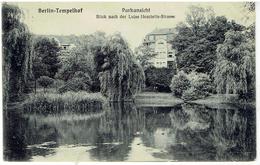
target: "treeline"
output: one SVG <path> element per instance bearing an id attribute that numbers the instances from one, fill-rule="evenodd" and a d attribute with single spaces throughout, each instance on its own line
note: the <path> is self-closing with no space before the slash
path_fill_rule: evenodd
<path id="1" fill-rule="evenodd" d="M 204 8 L 196 6 L 190 6 L 190 12 L 186 17 L 186 22 L 181 24 L 177 28 L 177 34 L 172 42 L 173 48 L 177 50 L 177 66 L 179 71 L 184 71 L 173 77 L 171 88 L 176 95 L 176 90 L 182 89 L 181 96 L 185 99 L 189 100 L 203 98 L 211 93 L 230 94 L 239 94 L 239 97 L 246 100 L 254 98 L 255 92 L 255 23 L 247 27 L 239 24 L 234 21 L 230 21 L 224 16 L 215 16 L 214 11 L 208 8 Z"/>
<path id="2" fill-rule="evenodd" d="M 25 92 L 28 79 L 29 79 L 32 68 L 32 61 L 31 63 L 32 57 L 31 47 L 32 45 L 31 34 L 25 24 L 21 22 L 22 12 L 17 6 L 10 5 L 5 2 L 2 6 L 2 26 L 3 34 L 2 32 L 3 48 L 3 95 L 4 103 L 15 100 Z M 6 106 L 6 104 L 3 105 Z"/>
<path id="3" fill-rule="evenodd" d="M 62 41 L 63 43 L 66 40 L 76 42 L 81 41 L 75 48 L 66 51 L 61 49 L 59 40 L 50 36 L 34 35 L 30 33 L 26 25 L 21 22 L 22 12 L 18 7 L 4 3 L 2 11 L 3 15 L 3 32 L 4 84 L 4 103 L 19 101 L 25 93 L 37 93 L 43 88 L 44 93 L 48 92 L 60 94 L 70 91 L 78 92 L 79 91 L 86 91 L 90 93 L 95 92 L 100 92 L 111 101 L 132 100 L 136 93 L 140 91 L 143 85 L 144 80 L 144 76 L 142 68 L 136 61 L 133 53 L 128 46 L 128 44 L 119 33 L 109 36 L 102 32 L 97 32 L 90 35 L 83 35 L 79 37 L 70 37 Z"/>
<path id="4" fill-rule="evenodd" d="M 176 51 L 176 68 L 172 68 L 171 73 L 165 68 L 153 68 L 149 60 L 154 57 L 154 53 L 149 46 L 141 46 L 136 49 L 138 59 L 145 70 L 146 78 L 146 85 L 148 89 L 152 87 L 157 89 L 163 85 L 165 85 L 170 88 L 173 94 L 186 100 L 192 100 L 205 97 L 213 93 L 228 94 L 239 94 L 240 98 L 246 100 L 254 98 L 255 92 L 255 25 L 254 23 L 247 27 L 237 23 L 233 20 L 229 20 L 224 16 L 216 16 L 214 12 L 211 8 L 205 8 L 198 6 L 191 6 L 186 16 L 186 21 L 177 25 L 175 37 L 170 42 Z M 245 6 L 246 13 L 254 12 L 254 3 L 245 3 L 244 8 Z M 159 79 L 151 78 L 153 77 L 160 77 Z M 171 82 L 168 81 L 172 78 Z"/>

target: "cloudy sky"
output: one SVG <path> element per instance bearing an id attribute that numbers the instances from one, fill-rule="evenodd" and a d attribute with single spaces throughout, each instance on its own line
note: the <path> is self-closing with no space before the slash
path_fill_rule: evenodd
<path id="1" fill-rule="evenodd" d="M 73 34 L 77 35 L 84 34 L 90 34 L 96 31 L 103 31 L 109 34 L 116 32 L 120 32 L 129 43 L 131 48 L 133 48 L 139 45 L 146 34 L 157 28 L 168 28 L 175 27 L 180 22 L 185 21 L 185 16 L 188 11 L 190 5 L 198 5 L 204 7 L 212 7 L 216 15 L 225 15 L 229 20 L 233 19 L 237 22 L 246 25 L 250 24 L 255 18 L 255 16 L 251 14 L 251 19 L 247 22 L 243 19 L 246 13 L 242 6 L 242 3 L 190 3 L 187 2 L 183 3 L 113 3 L 53 3 L 49 2 L 41 3 L 33 3 L 29 2 L 27 3 L 18 3 L 18 5 L 24 12 L 24 21 L 28 26 L 31 32 L 35 34 L 44 34 L 67 35 Z M 95 19 L 97 14 L 115 15 L 113 14 L 122 15 L 120 14 L 129 15 L 134 15 L 134 13 L 122 13 L 122 8 L 150 8 L 151 12 L 149 13 L 142 13 L 149 15 L 174 15 L 175 19 L 113 19 Z M 71 14 L 45 13 L 38 13 L 39 8 L 43 9 L 52 8 L 83 8 L 83 13 Z M 137 13 L 138 16 L 141 13 Z"/>

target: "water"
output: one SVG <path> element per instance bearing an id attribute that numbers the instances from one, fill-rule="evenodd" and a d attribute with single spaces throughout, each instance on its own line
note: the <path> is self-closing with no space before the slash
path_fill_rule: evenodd
<path id="1" fill-rule="evenodd" d="M 113 104 L 105 110 L 97 110 L 87 113 L 76 112 L 72 113 L 44 114 L 23 113 L 18 110 L 11 110 L 5 116 L 5 127 L 4 137 L 5 149 L 4 156 L 6 160 L 13 161 L 70 161 L 74 162 L 79 161 L 243 161 L 254 160 L 256 155 L 256 149 L 255 108 L 244 106 L 246 107 L 222 106 L 218 105 L 212 108 L 203 105 L 189 104 L 184 104 L 173 107 L 141 107 L 137 108 L 134 104 L 127 103 L 123 104 Z"/>

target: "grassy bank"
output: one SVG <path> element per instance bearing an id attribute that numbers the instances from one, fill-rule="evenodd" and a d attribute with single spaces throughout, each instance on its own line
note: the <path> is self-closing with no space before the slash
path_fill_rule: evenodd
<path id="1" fill-rule="evenodd" d="M 76 112 L 77 111 L 79 112 L 93 110 L 100 110 L 106 101 L 106 99 L 99 93 L 76 92 L 67 92 L 62 94 L 56 93 L 47 93 L 39 92 L 41 93 L 34 94 L 30 94 L 28 99 L 24 101 L 24 109 L 28 112 L 46 112 L 46 113 L 70 111 Z"/>
<path id="2" fill-rule="evenodd" d="M 214 94 L 216 95 L 212 95 L 203 99 L 193 100 L 195 101 L 190 101 L 187 103 L 193 103 L 206 105 L 215 108 L 213 107 L 218 107 L 218 108 L 222 106 L 222 105 L 225 106 L 229 105 L 234 106 L 255 106 L 255 102 L 244 102 L 240 100 L 239 101 L 238 95 L 234 94 Z"/>
<path id="3" fill-rule="evenodd" d="M 170 93 L 166 93 L 152 92 L 144 92 L 139 94 L 138 94 L 135 99 L 136 105 L 140 107 L 143 106 L 174 106 L 178 104 L 183 103 L 183 100 L 180 99 L 174 96 Z"/>
<path id="4" fill-rule="evenodd" d="M 174 106 L 178 104 L 184 103 L 184 101 L 181 99 L 174 96 L 170 93 L 148 92 L 144 92 L 139 94 L 138 94 L 135 101 L 138 107 L 139 106 Z M 185 102 L 190 103 L 201 104 L 206 105 L 212 107 L 221 107 L 222 105 L 225 107 L 228 105 L 232 106 L 231 107 L 235 105 L 240 106 L 247 105 L 254 106 L 256 102 L 251 102 L 247 103 L 239 101 L 238 97 L 237 95 L 229 94 L 230 95 L 220 94 L 219 95 L 215 94 L 217 95 L 212 95 L 203 99 L 201 99 L 190 101 L 185 101 Z"/>

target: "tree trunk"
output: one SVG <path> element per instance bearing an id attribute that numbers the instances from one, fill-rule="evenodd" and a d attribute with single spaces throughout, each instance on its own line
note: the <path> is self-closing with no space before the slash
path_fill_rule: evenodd
<path id="1" fill-rule="evenodd" d="M 34 85 L 34 92 L 36 95 L 37 83 L 36 79 L 35 78 Z"/>

